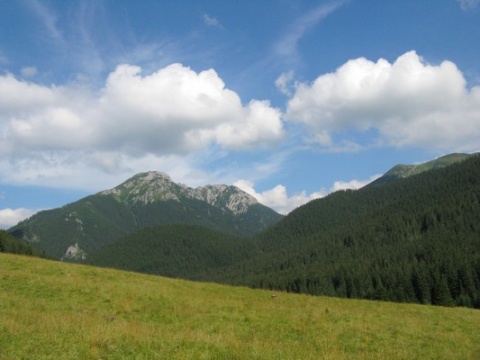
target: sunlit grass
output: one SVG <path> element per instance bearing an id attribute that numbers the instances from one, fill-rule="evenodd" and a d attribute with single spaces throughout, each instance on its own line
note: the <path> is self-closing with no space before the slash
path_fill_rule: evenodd
<path id="1" fill-rule="evenodd" d="M 276 299 L 270 299 L 271 292 L 203 283 L 197 283 L 105 269 L 54 262 L 32 258 L 0 254 L 0 359 L 476 359 L 480 358 L 480 311 L 461 308 L 448 308 L 319 297 L 278 293 Z"/>

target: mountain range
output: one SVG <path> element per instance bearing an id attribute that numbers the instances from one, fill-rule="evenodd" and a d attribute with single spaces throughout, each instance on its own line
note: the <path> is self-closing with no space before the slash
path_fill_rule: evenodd
<path id="1" fill-rule="evenodd" d="M 252 235 L 269 227 L 282 218 L 280 214 L 261 204 L 253 197 L 234 186 L 220 185 L 208 185 L 194 189 L 174 182 L 165 173 L 152 171 L 138 174 L 113 189 L 103 191 L 59 208 L 40 212 L 21 222 L 9 230 L 11 234 L 26 241 L 39 251 L 44 251 L 52 256 L 66 260 L 87 260 L 89 254 L 127 235 L 142 229 L 157 225 L 174 224 L 198 225 L 219 231 L 240 236 Z"/>
<path id="2" fill-rule="evenodd" d="M 396 166 L 375 182 L 359 190 L 339 191 L 301 206 L 284 217 L 259 204 L 250 196 L 233 187 L 222 185 L 201 187 L 196 189 L 173 183 L 166 174 L 155 172 L 139 174 L 113 189 L 104 191 L 58 209 L 42 212 L 10 229 L 10 233 L 29 241 L 35 247 L 57 257 L 83 259 L 87 263 L 167 276 L 313 294 L 441 305 L 458 305 L 480 308 L 480 168 L 480 155 L 453 154 L 424 164 Z"/>

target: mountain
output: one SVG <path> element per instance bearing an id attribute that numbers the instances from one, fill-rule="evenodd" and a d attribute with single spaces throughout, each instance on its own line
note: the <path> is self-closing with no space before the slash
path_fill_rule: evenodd
<path id="1" fill-rule="evenodd" d="M 381 184 L 387 182 L 395 181 L 425 172 L 434 169 L 446 167 L 459 162 L 463 161 L 468 158 L 476 154 L 453 153 L 427 162 L 422 164 L 416 165 L 408 165 L 400 164 L 395 166 L 382 176 L 369 184 L 368 186 L 376 185 Z"/>
<path id="2" fill-rule="evenodd" d="M 182 226 L 156 226 L 129 235 L 103 248 L 90 259 L 94 264 L 168 276 L 311 294 L 443 305 L 458 305 L 480 308 L 480 191 L 480 156 L 472 156 L 448 166 L 433 167 L 418 174 L 354 191 L 340 191 L 300 207 L 269 228 L 250 238 L 237 239 L 205 229 Z"/>
<path id="3" fill-rule="evenodd" d="M 432 169 L 410 177 L 357 190 L 339 191 L 321 199 L 315 200 L 293 211 L 276 224 L 254 238 L 258 250 L 253 256 L 213 271 L 207 269 L 198 277 L 208 280 L 264 288 L 323 295 L 357 298 L 378 299 L 401 302 L 413 302 L 440 305 L 455 305 L 480 307 L 480 156 L 472 156 L 465 160 L 449 166 Z"/>
<path id="4" fill-rule="evenodd" d="M 66 259 L 87 260 L 89 254 L 118 239 L 141 229 L 156 225 L 175 224 L 197 225 L 239 236 L 252 235 L 268 227 L 279 220 L 282 216 L 271 209 L 257 202 L 255 198 L 233 186 L 221 185 L 208 185 L 194 189 L 174 182 L 165 173 L 152 171 L 136 175 L 115 188 L 95 194 L 59 208 L 40 212 L 8 230 L 11 234 L 28 242 L 36 249 L 46 252 L 54 257 Z"/>

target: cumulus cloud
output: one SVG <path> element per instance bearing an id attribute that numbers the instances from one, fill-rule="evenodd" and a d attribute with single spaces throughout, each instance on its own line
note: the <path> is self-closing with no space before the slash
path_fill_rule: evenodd
<path id="1" fill-rule="evenodd" d="M 36 213 L 36 211 L 22 208 L 16 209 L 12 209 L 9 208 L 5 209 L 0 209 L 0 229 L 7 229 L 15 225 L 19 222 L 31 216 Z"/>
<path id="2" fill-rule="evenodd" d="M 228 89 L 213 69 L 197 73 L 179 64 L 174 64 L 148 76 L 141 76 L 139 67 L 127 65 L 120 66 L 109 76 L 103 95 L 100 100 L 100 114 L 109 119 L 102 125 L 107 125 L 107 129 L 103 129 L 102 134 L 108 134 L 108 138 L 116 144 L 120 142 L 133 148 L 140 147 L 142 151 L 154 152 L 188 152 L 202 147 L 214 142 L 226 148 L 243 149 L 278 140 L 283 134 L 283 125 L 280 118 L 280 111 L 271 107 L 268 102 L 253 100 L 244 107 L 236 93 Z M 115 126 L 114 135 L 110 130 Z"/>
<path id="3" fill-rule="evenodd" d="M 103 171 L 110 171 L 122 164 L 134 163 L 133 159 L 144 159 L 154 155 L 159 161 L 174 156 L 184 156 L 212 145 L 229 150 L 251 149 L 278 141 L 284 134 L 281 112 L 266 101 L 252 100 L 244 105 L 237 93 L 228 89 L 214 70 L 206 70 L 198 73 L 180 64 L 173 64 L 148 75 L 143 75 L 140 67 L 129 65 L 120 65 L 108 77 L 104 85 L 99 91 L 71 86 L 46 86 L 20 80 L 9 74 L 0 77 L 0 152 L 2 156 L 1 167 L 21 167 L 30 172 L 41 174 L 64 173 L 87 164 L 96 166 Z"/>
<path id="4" fill-rule="evenodd" d="M 379 174 L 371 176 L 369 179 L 363 180 L 358 180 L 356 179 L 348 181 L 335 181 L 333 185 L 330 190 L 330 192 L 335 192 L 335 191 L 352 189 L 353 190 L 359 189 L 367 185 L 382 176 L 382 175 Z"/>
<path id="5" fill-rule="evenodd" d="M 47 108 L 55 104 L 56 99 L 61 98 L 61 93 L 55 88 L 50 88 L 18 80 L 11 74 L 0 76 L 0 125 L 6 125 L 11 118 L 15 116 L 18 117 L 24 114 L 41 110 L 43 108 Z"/>
<path id="6" fill-rule="evenodd" d="M 467 88 L 466 81 L 459 69 L 451 61 L 444 61 L 438 65 L 430 65 L 413 51 L 403 54 L 393 64 L 384 59 L 373 62 L 364 58 L 350 60 L 332 73 L 321 75 L 311 84 L 302 83 L 297 85 L 295 93 L 288 103 L 286 115 L 287 119 L 305 124 L 312 132 L 312 139 L 319 139 L 321 144 L 326 147 L 335 146 L 332 135 L 354 130 L 358 133 L 373 131 L 378 133 L 377 144 L 400 147 L 405 146 L 414 146 L 447 151 L 472 151 L 478 149 L 480 136 L 480 87 Z"/>
<path id="7" fill-rule="evenodd" d="M 235 182 L 234 185 L 256 198 L 261 203 L 273 209 L 282 214 L 287 214 L 296 208 L 313 200 L 324 197 L 330 193 L 342 190 L 352 189 L 355 190 L 363 187 L 381 176 L 382 175 L 375 175 L 366 180 L 336 181 L 334 183 L 329 189 L 320 189 L 319 191 L 308 194 L 306 191 L 297 192 L 289 196 L 285 186 L 280 184 L 271 189 L 260 192 L 256 191 L 254 187 L 254 183 L 250 181 L 241 179 Z"/>
<path id="8" fill-rule="evenodd" d="M 308 194 L 304 191 L 296 193 L 288 197 L 286 186 L 280 184 L 271 189 L 261 192 L 256 191 L 252 182 L 245 180 L 238 180 L 233 184 L 247 193 L 253 196 L 261 203 L 273 209 L 282 214 L 287 214 L 292 210 L 314 199 L 320 198 L 326 195 L 326 193 L 320 192 L 315 192 L 311 194 Z"/>

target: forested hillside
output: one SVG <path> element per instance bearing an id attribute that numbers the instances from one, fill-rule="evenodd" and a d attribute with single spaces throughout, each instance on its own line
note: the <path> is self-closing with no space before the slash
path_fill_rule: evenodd
<path id="1" fill-rule="evenodd" d="M 382 299 L 394 301 L 428 303 L 440 305 L 456 305 L 480 307 L 480 156 L 475 156 L 463 162 L 441 169 L 436 169 L 405 179 L 359 190 L 337 192 L 323 199 L 316 200 L 294 211 L 276 225 L 259 235 L 256 239 L 259 249 L 255 256 L 247 260 L 214 272 L 206 271 L 203 275 L 205 279 L 259 287 L 354 298 Z"/>
<path id="2" fill-rule="evenodd" d="M 17 239 L 9 234 L 5 230 L 0 230 L 0 253 L 8 253 L 24 255 L 29 255 L 41 257 L 46 257 L 44 253 L 41 253 L 34 250 L 29 244 Z"/>
<path id="3" fill-rule="evenodd" d="M 112 244 L 106 246 L 91 256 L 89 260 L 91 264 L 160 275 L 172 277 L 177 277 L 194 279 L 198 273 L 208 269 L 213 270 L 249 258 L 254 254 L 256 249 L 252 238 L 242 238 L 228 234 L 219 232 L 200 226 L 174 224 L 151 227 L 144 229 L 124 237 Z"/>

